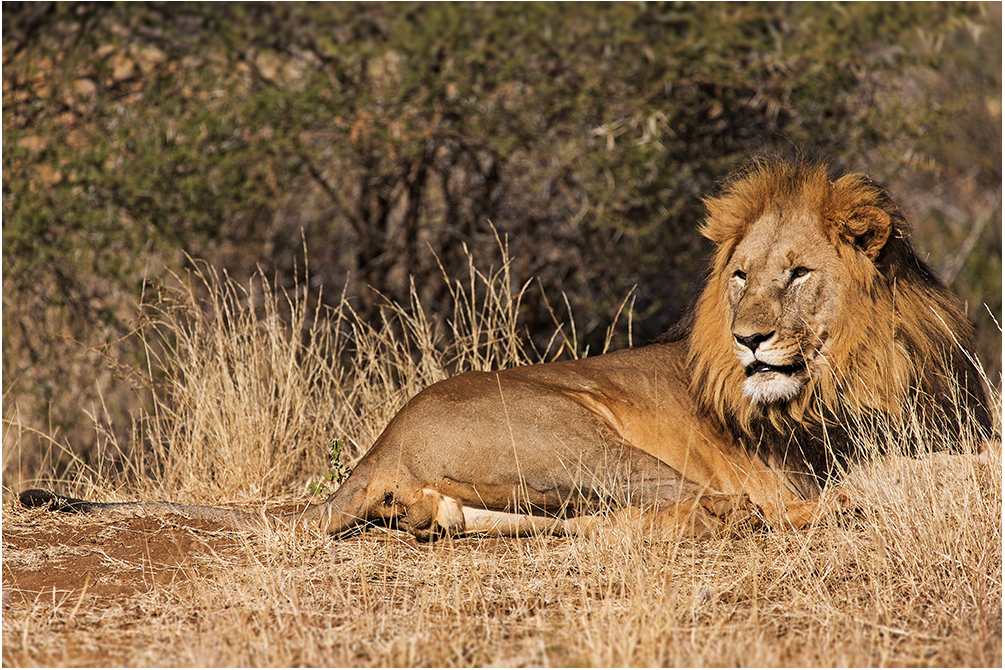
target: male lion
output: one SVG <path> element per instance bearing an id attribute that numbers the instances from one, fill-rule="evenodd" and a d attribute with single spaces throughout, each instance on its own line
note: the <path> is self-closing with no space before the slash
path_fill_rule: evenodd
<path id="1" fill-rule="evenodd" d="M 717 246 L 707 283 L 690 317 L 656 343 L 595 357 L 491 372 L 469 372 L 432 385 L 406 403 L 337 491 L 322 504 L 283 519 L 340 534 L 368 520 L 392 521 L 421 538 L 464 533 L 578 532 L 591 526 L 599 511 L 619 508 L 652 524 L 658 532 L 708 533 L 721 526 L 728 515 L 753 513 L 771 524 L 801 525 L 840 505 L 841 497 L 823 492 L 853 460 L 867 456 L 858 444 L 885 445 L 921 428 L 943 446 L 961 448 L 964 442 L 989 438 L 993 432 L 984 386 L 966 351 L 973 349 L 971 329 L 961 305 L 912 250 L 905 220 L 886 194 L 863 175 L 850 174 L 831 181 L 823 165 L 763 158 L 729 180 L 718 197 L 706 199 L 708 215 L 701 232 Z M 21 493 L 23 504 L 72 511 L 175 511 L 236 526 L 254 527 L 268 521 L 254 514 L 170 503 L 92 504 L 38 490 Z"/>

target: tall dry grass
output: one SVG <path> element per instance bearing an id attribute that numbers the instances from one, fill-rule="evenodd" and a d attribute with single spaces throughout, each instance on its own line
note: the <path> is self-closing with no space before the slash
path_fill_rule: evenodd
<path id="1" fill-rule="evenodd" d="M 466 281 L 448 285 L 453 307 L 450 315 L 426 315 L 413 284 L 408 306 L 386 301 L 376 323 L 361 321 L 344 295 L 335 309 L 308 300 L 304 283 L 291 293 L 278 291 L 262 272 L 245 285 L 201 262 L 186 276 L 151 288 L 143 300 L 134 332 L 144 343 L 146 366 L 123 370 L 145 402 L 132 427 L 130 444 L 120 444 L 110 426 L 94 421 L 103 446 L 92 464 L 73 457 L 70 467 L 58 472 L 47 458 L 37 472 L 23 472 L 11 481 L 34 482 L 99 496 L 142 494 L 190 499 L 246 502 L 303 492 L 306 482 L 323 471 L 330 438 L 345 440 L 344 458 L 353 461 L 363 454 L 406 400 L 434 382 L 467 370 L 493 370 L 580 355 L 574 323 L 562 324 L 555 315 L 555 331 L 543 351 L 536 351 L 519 332 L 521 301 L 531 285 L 516 286 L 508 260 L 500 267 L 484 272 L 474 267 L 470 253 Z M 4 468 L 7 473 L 18 467 L 20 425 L 15 413 L 5 418 Z M 51 437 L 52 450 L 73 454 L 72 449 Z M 508 259 L 505 242 L 498 240 L 504 257 Z"/>
<path id="2" fill-rule="evenodd" d="M 907 457 L 892 453 L 848 473 L 861 513 L 799 531 L 774 530 L 701 542 L 659 539 L 631 527 L 609 529 L 588 538 L 452 539 L 425 545 L 392 530 L 375 530 L 348 541 L 307 533 L 227 534 L 237 542 L 231 549 L 193 558 L 187 578 L 166 586 L 157 582 L 130 598 L 37 599 L 33 606 L 4 612 L 4 665 L 47 661 L 71 665 L 100 648 L 103 662 L 132 665 L 377 665 L 592 665 L 1000 665 L 1002 657 L 1001 447 L 981 455 Z M 498 368 L 578 354 L 574 328 L 556 323 L 556 334 L 546 351 L 532 351 L 519 335 L 519 311 L 526 286 L 516 287 L 506 265 L 488 273 L 470 266 L 468 282 L 452 286 L 453 310 L 440 320 L 415 304 L 386 304 L 379 324 L 360 323 L 345 299 L 335 311 L 309 304 L 302 292 L 277 293 L 265 276 L 243 286 L 205 266 L 149 301 L 138 326 L 150 353 L 146 369 L 133 371 L 150 408 L 135 420 L 134 445 L 109 445 L 124 459 L 117 477 L 81 463 L 70 473 L 36 473 L 44 481 L 104 500 L 146 497 L 258 504 L 305 499 L 307 481 L 321 478 L 329 438 L 344 437 L 352 459 L 362 454 L 405 400 L 430 383 L 464 370 Z M 5 528 L 27 528 L 51 518 L 17 509 L 10 500 L 3 508 Z M 32 560 L 8 549 L 4 561 Z M 16 445 L 16 421 L 4 427 Z M 45 656 L 52 648 L 67 650 L 63 657 Z M 96 427 L 109 440 L 115 432 Z"/>

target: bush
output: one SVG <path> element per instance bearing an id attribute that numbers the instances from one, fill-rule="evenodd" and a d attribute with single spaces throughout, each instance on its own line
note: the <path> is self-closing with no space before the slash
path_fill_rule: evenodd
<path id="1" fill-rule="evenodd" d="M 919 225 L 919 245 L 967 300 L 981 327 L 980 355 L 995 377 L 1000 369 L 1000 334 L 980 307 L 1001 315 L 1000 9 L 992 5 L 886 4 L 783 5 L 678 3 L 596 5 L 318 4 L 102 4 L 4 4 L 4 413 L 97 463 L 97 437 L 82 427 L 84 410 L 124 427 L 139 407 L 119 370 L 144 360 L 133 309 L 152 280 L 191 268 L 188 257 L 204 258 L 244 283 L 261 269 L 279 292 L 300 280 L 330 308 L 343 293 L 362 322 L 379 323 L 382 300 L 367 285 L 397 304 L 416 300 L 433 315 L 452 313 L 454 295 L 436 276 L 464 277 L 468 268 L 464 244 L 481 267 L 503 263 L 491 224 L 510 241 L 512 292 L 536 277 L 546 296 L 564 294 L 577 315 L 581 347 L 597 351 L 624 296 L 636 285 L 634 321 L 639 339 L 653 338 L 679 318 L 707 249 L 695 233 L 703 195 L 752 152 L 804 150 L 833 157 L 837 168 L 863 169 L 888 184 Z M 546 346 L 554 319 L 537 292 L 520 301 L 520 330 L 538 347 Z M 311 256 L 307 278 L 294 271 L 305 237 Z"/>

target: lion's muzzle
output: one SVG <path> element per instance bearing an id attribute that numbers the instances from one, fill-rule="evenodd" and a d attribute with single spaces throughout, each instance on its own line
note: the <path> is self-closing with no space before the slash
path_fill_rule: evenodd
<path id="1" fill-rule="evenodd" d="M 748 378 L 758 374 L 769 372 L 773 372 L 788 376 L 796 374 L 806 369 L 805 362 L 801 361 L 787 365 L 774 365 L 755 359 L 755 362 L 749 365 L 745 369 L 745 373 Z"/>

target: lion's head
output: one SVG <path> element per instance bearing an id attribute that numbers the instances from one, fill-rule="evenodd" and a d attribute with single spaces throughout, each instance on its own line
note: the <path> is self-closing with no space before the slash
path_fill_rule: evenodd
<path id="1" fill-rule="evenodd" d="M 971 327 L 958 300 L 934 276 L 911 248 L 906 221 L 884 191 L 862 174 L 849 174 L 832 181 L 823 165 L 762 159 L 728 182 L 720 195 L 706 200 L 708 215 L 701 232 L 716 245 L 710 276 L 696 307 L 689 342 L 695 396 L 726 425 L 764 441 L 764 430 L 776 432 L 776 449 L 785 449 L 795 430 L 816 435 L 853 417 L 882 417 L 882 422 L 901 422 L 909 401 L 922 400 L 928 414 L 945 422 L 959 399 L 951 387 L 962 388 L 980 423 L 989 426 L 982 387 L 974 368 L 962 352 L 972 348 Z M 959 416 L 949 418 L 959 428 Z"/>

